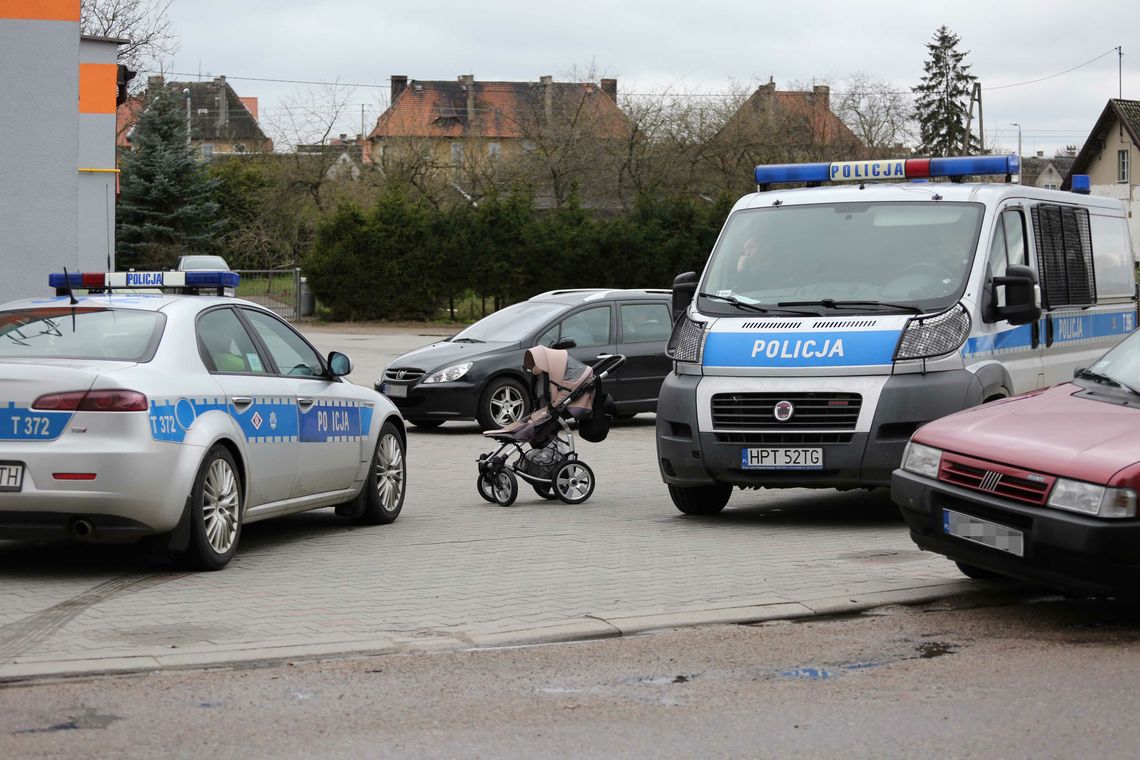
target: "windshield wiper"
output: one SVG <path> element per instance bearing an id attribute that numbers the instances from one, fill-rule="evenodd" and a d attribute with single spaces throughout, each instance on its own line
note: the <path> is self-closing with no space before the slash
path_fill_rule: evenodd
<path id="1" fill-rule="evenodd" d="M 1135 395 L 1140 395 L 1140 391 L 1125 383 L 1115 378 L 1087 369 L 1082 369 L 1077 375 L 1078 378 L 1087 379 L 1102 384 L 1124 389 Z"/>
<path id="2" fill-rule="evenodd" d="M 485 341 L 478 339 L 465 337 L 463 338 L 453 338 L 449 339 L 450 342 L 463 343 L 484 343 Z"/>
<path id="3" fill-rule="evenodd" d="M 808 306 L 817 305 L 832 309 L 841 309 L 867 307 L 874 307 L 895 309 L 917 314 L 926 313 L 923 309 L 913 304 L 903 304 L 877 301 L 873 300 L 837 300 L 827 298 L 811 301 L 778 302 L 777 306 Z"/>
<path id="4" fill-rule="evenodd" d="M 773 310 L 756 304 L 747 303 L 733 296 L 725 296 L 703 292 L 698 294 L 699 296 L 729 303 L 743 310 L 747 310 L 765 314 L 773 313 Z M 807 316 L 819 316 L 819 313 L 806 311 L 783 309 L 777 310 L 783 314 L 793 314 Z M 778 304 L 778 306 L 783 306 L 786 304 Z"/>

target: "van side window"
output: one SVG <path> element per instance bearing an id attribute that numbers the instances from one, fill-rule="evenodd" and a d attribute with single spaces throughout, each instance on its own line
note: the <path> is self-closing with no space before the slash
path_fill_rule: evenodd
<path id="1" fill-rule="evenodd" d="M 1049 309 L 1064 306 L 1093 304 L 1097 299 L 1089 216 L 1087 209 L 1041 203 L 1032 209 L 1035 245 L 1044 306 Z"/>
<path id="2" fill-rule="evenodd" d="M 1026 265 L 1025 226 L 1023 214 L 1019 209 L 1008 209 L 1002 213 L 1003 225 L 1007 255 L 1007 261 L 1009 265 Z"/>

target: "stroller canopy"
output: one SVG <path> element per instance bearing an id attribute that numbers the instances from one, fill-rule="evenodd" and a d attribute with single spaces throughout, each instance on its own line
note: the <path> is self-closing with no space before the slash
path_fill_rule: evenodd
<path id="1" fill-rule="evenodd" d="M 549 383 L 548 391 L 550 404 L 557 404 L 572 392 L 592 378 L 592 369 L 573 357 L 567 351 L 553 349 L 543 346 L 534 346 L 525 352 L 523 365 L 525 369 L 537 376 L 546 373 Z M 592 404 L 592 393 L 584 393 L 570 404 L 570 410 L 589 409 Z"/>

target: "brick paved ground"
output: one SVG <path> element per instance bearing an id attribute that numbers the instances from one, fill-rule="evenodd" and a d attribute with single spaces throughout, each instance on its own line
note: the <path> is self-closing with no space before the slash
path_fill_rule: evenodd
<path id="1" fill-rule="evenodd" d="M 514 507 L 486 504 L 475 492 L 475 457 L 487 447 L 473 426 L 450 423 L 435 431 L 410 433 L 410 486 L 403 514 L 393 525 L 363 528 L 341 521 L 327 510 L 247 526 L 236 561 L 219 573 L 181 574 L 163 565 L 111 547 L 42 547 L 0 542 L 0 677 L 94 667 L 93 660 L 113 668 L 215 661 L 251 655 L 447 647 L 541 639 L 545 627 L 557 637 L 631 631 L 657 623 L 757 617 L 757 610 L 794 615 L 835 608 L 837 600 L 928 587 L 932 594 L 964 588 L 954 566 L 942 558 L 917 552 L 884 494 L 794 491 L 737 492 L 725 513 L 715 518 L 684 517 L 672 507 L 654 464 L 653 415 L 642 415 L 615 429 L 603 444 L 582 444 L 581 457 L 595 468 L 599 486 L 588 503 L 576 507 L 541 500 L 524 485 Z M 399 348 L 395 344 L 379 349 L 357 346 L 359 383 L 381 368 L 376 363 Z M 314 333 L 320 346 L 341 337 Z M 425 340 L 413 334 L 404 337 L 414 345 Z"/>

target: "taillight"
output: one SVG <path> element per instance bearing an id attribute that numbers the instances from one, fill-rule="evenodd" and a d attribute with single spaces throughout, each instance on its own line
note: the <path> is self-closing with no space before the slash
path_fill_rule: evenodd
<path id="1" fill-rule="evenodd" d="M 31 408 L 38 410 L 80 411 L 111 411 L 118 412 L 147 411 L 148 407 L 146 396 L 136 391 L 117 389 L 46 394 L 37 398 Z"/>

